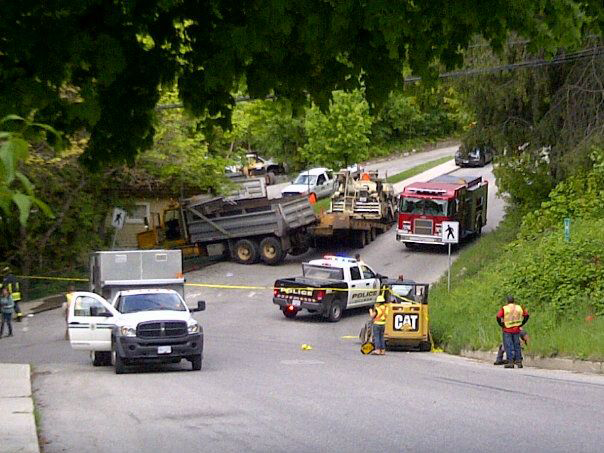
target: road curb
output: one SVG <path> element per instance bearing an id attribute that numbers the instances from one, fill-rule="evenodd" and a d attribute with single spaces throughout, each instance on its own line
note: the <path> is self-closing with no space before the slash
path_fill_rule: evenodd
<path id="1" fill-rule="evenodd" d="M 0 411 L 2 415 L 2 430 L 0 430 L 0 445 L 3 452 L 32 452 L 39 453 L 39 447 L 31 388 L 31 370 L 29 364 L 0 364 Z"/>
<path id="2" fill-rule="evenodd" d="M 537 357 L 525 356 L 523 360 L 524 365 L 531 367 L 554 370 L 560 370 L 580 373 L 599 374 L 604 374 L 604 362 L 598 361 L 587 361 L 568 358 L 557 358 Z M 464 357 L 492 363 L 496 357 L 496 351 L 488 351 L 462 350 L 459 355 Z"/>

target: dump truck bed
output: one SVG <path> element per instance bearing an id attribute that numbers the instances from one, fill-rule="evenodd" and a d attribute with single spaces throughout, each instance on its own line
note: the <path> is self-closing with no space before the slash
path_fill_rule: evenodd
<path id="1" fill-rule="evenodd" d="M 203 243 L 248 237 L 274 235 L 278 237 L 283 237 L 290 231 L 310 225 L 316 222 L 316 216 L 312 207 L 306 197 L 290 197 L 283 199 L 269 199 L 265 198 L 231 201 L 216 199 L 201 203 L 187 203 L 183 205 L 190 243 Z"/>

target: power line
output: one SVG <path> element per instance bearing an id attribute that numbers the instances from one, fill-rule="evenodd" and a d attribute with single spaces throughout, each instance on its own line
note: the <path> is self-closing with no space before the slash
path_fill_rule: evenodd
<path id="1" fill-rule="evenodd" d="M 600 46 L 585 50 L 554 57 L 552 60 L 540 59 L 531 60 L 499 66 L 447 72 L 439 74 L 438 78 L 455 78 L 469 76 L 486 74 L 528 68 L 547 66 L 574 62 L 582 59 L 589 58 L 599 57 L 604 55 L 604 47 Z M 404 79 L 404 83 L 413 83 L 421 80 L 420 76 L 412 76 Z"/>

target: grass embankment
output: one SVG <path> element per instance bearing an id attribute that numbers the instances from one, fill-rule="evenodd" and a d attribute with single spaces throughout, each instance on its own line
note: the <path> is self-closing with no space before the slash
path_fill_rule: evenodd
<path id="1" fill-rule="evenodd" d="M 397 174 L 391 176 L 387 178 L 387 182 L 391 183 L 393 184 L 414 176 L 453 159 L 452 155 L 440 158 L 416 166 Z M 314 209 L 316 213 L 320 213 L 322 211 L 328 211 L 330 204 L 330 198 L 325 198 L 318 201 L 314 204 Z"/>
<path id="2" fill-rule="evenodd" d="M 491 350 L 501 342 L 501 331 L 494 318 L 506 294 L 513 294 L 522 305 L 527 307 L 531 316 L 526 326 L 531 339 L 525 354 L 545 357 L 558 356 L 598 360 L 604 359 L 604 317 L 598 316 L 602 309 L 601 287 L 604 280 L 603 262 L 604 234 L 594 238 L 594 232 L 604 227 L 604 220 L 598 223 L 578 221 L 574 224 L 571 241 L 564 241 L 561 225 L 558 231 L 550 231 L 528 242 L 515 240 L 522 220 L 513 213 L 508 215 L 496 231 L 483 236 L 481 240 L 465 246 L 452 267 L 452 291 L 447 293 L 446 276 L 432 288 L 430 296 L 431 329 L 436 343 L 449 352 L 458 353 L 462 349 Z"/>

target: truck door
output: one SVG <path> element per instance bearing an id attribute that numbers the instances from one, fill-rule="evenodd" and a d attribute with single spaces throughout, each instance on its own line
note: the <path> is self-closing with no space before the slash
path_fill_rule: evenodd
<path id="1" fill-rule="evenodd" d="M 105 299 L 95 293 L 85 292 L 73 292 L 72 301 L 68 309 L 68 326 L 70 342 L 72 349 L 96 351 L 111 351 L 111 333 L 116 319 L 119 314 Z"/>
<path id="2" fill-rule="evenodd" d="M 372 305 L 374 304 L 379 293 L 380 283 L 375 273 L 372 269 L 362 263 L 360 266 L 363 279 L 362 284 L 366 291 L 362 292 L 362 301 L 358 301 L 363 305 Z"/>
<path id="3" fill-rule="evenodd" d="M 363 294 L 365 291 L 365 282 L 359 266 L 352 266 L 350 269 L 350 277 L 351 277 L 349 285 L 350 290 L 348 293 L 347 307 L 352 307 L 356 306 L 363 305 Z"/>

